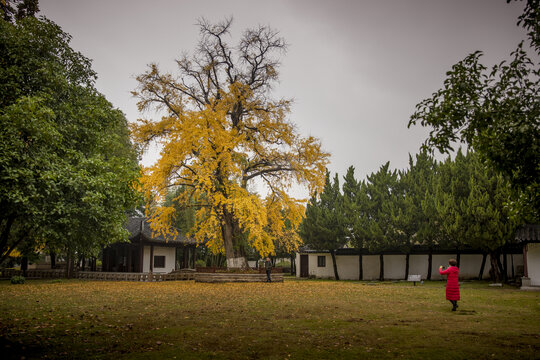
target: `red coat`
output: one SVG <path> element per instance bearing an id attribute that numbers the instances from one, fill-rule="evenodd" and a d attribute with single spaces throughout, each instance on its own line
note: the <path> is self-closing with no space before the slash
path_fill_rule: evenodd
<path id="1" fill-rule="evenodd" d="M 450 266 L 449 268 L 443 271 L 440 267 L 438 272 L 442 275 L 447 275 L 446 294 L 446 300 L 460 300 L 459 281 L 458 283 L 459 269 L 454 266 Z"/>

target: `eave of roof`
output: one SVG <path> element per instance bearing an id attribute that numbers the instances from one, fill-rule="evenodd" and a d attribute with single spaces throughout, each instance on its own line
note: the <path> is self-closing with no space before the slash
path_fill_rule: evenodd
<path id="1" fill-rule="evenodd" d="M 525 243 L 540 242 L 540 224 L 526 224 L 518 229 L 516 232 L 515 239 L 521 243 Z"/>
<path id="2" fill-rule="evenodd" d="M 188 238 L 182 234 L 179 229 L 173 228 L 176 232 L 176 236 L 171 235 L 166 238 L 161 235 L 154 232 L 151 228 L 147 218 L 143 217 L 129 217 L 125 228 L 130 232 L 129 241 L 134 242 L 143 241 L 144 243 L 148 243 L 166 245 L 195 245 L 197 244 L 196 240 L 192 238 Z"/>

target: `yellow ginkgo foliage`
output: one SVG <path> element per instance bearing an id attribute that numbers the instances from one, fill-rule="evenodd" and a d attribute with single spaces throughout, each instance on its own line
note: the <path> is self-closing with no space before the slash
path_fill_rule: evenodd
<path id="1" fill-rule="evenodd" d="M 132 138 L 142 148 L 156 140 L 162 147 L 161 155 L 155 165 L 144 169 L 141 183 L 148 199 L 160 205 L 170 187 L 183 186 L 187 191 L 178 192 L 174 201 L 184 206 L 197 208 L 196 223 L 191 235 L 214 251 L 225 253 L 228 267 L 246 267 L 245 252 L 249 246 L 263 256 L 274 253 L 276 246 L 286 251 L 293 251 L 301 242 L 296 230 L 304 214 L 304 202 L 287 195 L 293 184 L 304 184 L 311 192 L 322 189 L 329 154 L 323 151 L 319 140 L 313 137 L 301 137 L 287 119 L 290 104 L 289 100 L 272 100 L 269 96 L 272 83 L 278 79 L 278 62 L 273 55 L 285 49 L 285 42 L 271 29 L 263 27 L 246 31 L 237 47 L 231 48 L 226 44 L 231 19 L 214 26 L 203 20 L 199 24 L 201 31 L 201 40 L 194 55 L 177 60 L 180 75 L 162 74 L 156 65 L 150 65 L 149 71 L 138 77 L 139 89 L 134 93 L 139 99 L 139 111 L 155 108 L 162 113 L 161 121 L 141 120 L 132 127 Z M 176 215 L 174 207 L 159 206 L 153 211 L 151 223 L 155 231 L 167 234 Z M 255 181 L 259 187 L 265 185 L 267 196 L 263 198 L 253 190 Z"/>

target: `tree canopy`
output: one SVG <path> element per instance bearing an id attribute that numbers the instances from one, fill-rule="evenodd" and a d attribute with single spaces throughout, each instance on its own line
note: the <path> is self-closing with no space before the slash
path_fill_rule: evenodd
<path id="1" fill-rule="evenodd" d="M 516 190 L 521 193 L 522 216 L 533 223 L 539 221 L 540 207 L 540 186 L 538 182 L 540 175 L 540 101 L 540 63 L 531 59 L 521 43 L 511 54 L 511 58 L 500 63 L 489 69 L 481 63 L 482 51 L 477 51 L 467 56 L 448 71 L 444 86 L 430 97 L 418 104 L 416 111 L 410 118 L 409 126 L 419 124 L 432 129 L 425 145 L 430 148 L 444 152 L 453 151 L 452 142 L 466 143 L 471 147 L 494 168 L 506 176 Z M 539 35 L 538 16 L 540 3 L 536 0 L 528 0 L 524 13 L 517 22 L 527 29 L 536 56 L 540 55 L 538 41 Z"/>
<path id="2" fill-rule="evenodd" d="M 304 205 L 287 193 L 293 183 L 305 184 L 312 192 L 322 188 L 328 156 L 322 149 L 319 140 L 313 137 L 302 137 L 287 118 L 291 101 L 271 99 L 271 87 L 278 80 L 279 56 L 286 50 L 286 44 L 276 31 L 266 26 L 246 30 L 236 46 L 229 45 L 232 18 L 217 24 L 211 24 L 204 20 L 199 21 L 201 39 L 193 55 L 186 54 L 176 62 L 178 74 L 162 73 L 155 64 L 151 64 L 148 71 L 138 77 L 139 87 L 133 94 L 139 98 L 140 111 L 155 109 L 161 114 L 161 120 L 144 119 L 132 128 L 133 139 L 143 148 L 154 140 L 164 145 L 157 163 L 144 171 L 142 181 L 147 197 L 161 204 L 169 186 L 183 186 L 187 189 L 173 200 L 179 204 L 197 208 L 196 225 L 193 234 L 199 241 L 207 240 L 206 244 L 215 252 L 225 252 L 228 267 L 246 267 L 245 250 L 251 247 L 264 256 L 273 252 L 276 244 L 293 249 L 301 242 L 296 231 L 303 215 Z M 163 234 L 168 232 L 178 209 L 173 206 L 159 206 L 152 215 L 152 227 Z M 256 181 L 266 187 L 267 195 L 264 199 L 254 191 Z"/>
<path id="3" fill-rule="evenodd" d="M 0 136 L 0 237 L 0 252 L 4 257 L 16 247 L 20 248 L 42 249 L 45 245 L 52 249 L 68 249 L 88 254 L 111 242 L 126 239 L 125 222 L 125 211 L 133 206 L 137 197 L 136 186 L 139 171 L 136 154 L 130 142 L 127 122 L 122 112 L 114 108 L 93 86 L 96 76 L 90 65 L 91 61 L 68 46 L 71 37 L 48 19 L 22 15 L 12 22 L 0 19 Z"/>

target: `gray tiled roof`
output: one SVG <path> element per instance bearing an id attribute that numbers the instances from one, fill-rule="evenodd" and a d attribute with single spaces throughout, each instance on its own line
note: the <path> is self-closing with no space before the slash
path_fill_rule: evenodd
<path id="1" fill-rule="evenodd" d="M 145 217 L 129 217 L 126 226 L 127 229 L 130 233 L 129 239 L 132 241 L 138 240 L 142 233 L 143 240 L 149 242 L 158 243 L 162 243 L 184 245 L 195 245 L 196 243 L 195 239 L 191 238 L 187 238 L 185 235 L 181 234 L 180 230 L 176 228 L 177 232 L 176 237 L 172 237 L 165 238 L 161 235 L 153 232 L 148 221 Z"/>
<path id="2" fill-rule="evenodd" d="M 526 243 L 529 242 L 540 242 L 540 225 L 537 224 L 535 225 L 528 224 L 523 226 L 516 231 L 516 235 L 515 238 L 517 241 Z"/>

